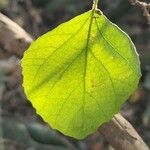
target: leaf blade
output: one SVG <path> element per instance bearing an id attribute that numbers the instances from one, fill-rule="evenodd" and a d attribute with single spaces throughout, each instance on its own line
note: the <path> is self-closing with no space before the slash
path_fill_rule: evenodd
<path id="1" fill-rule="evenodd" d="M 100 15 L 92 10 L 74 18 L 70 21 L 59 26 L 52 31 L 46 34 L 33 43 L 29 49 L 26 52 L 22 61 L 23 74 L 24 76 L 23 85 L 28 98 L 36 109 L 38 114 L 55 129 L 57 129 L 65 134 L 76 138 L 81 139 L 97 130 L 100 125 L 112 118 L 113 115 L 118 112 L 123 103 L 135 89 L 138 83 L 140 76 L 139 58 L 135 51 L 135 48 L 129 37 L 116 26 L 109 21 L 104 15 Z M 128 82 L 130 82 L 130 87 L 128 83 Z"/>

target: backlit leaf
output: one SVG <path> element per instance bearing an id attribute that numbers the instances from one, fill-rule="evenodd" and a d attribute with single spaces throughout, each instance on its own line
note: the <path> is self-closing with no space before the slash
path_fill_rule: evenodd
<path id="1" fill-rule="evenodd" d="M 117 113 L 124 102 L 132 93 L 136 88 L 141 75 L 140 70 L 139 59 L 134 46 L 129 37 L 115 25 L 108 20 L 99 10 L 95 11 L 89 11 L 76 17 L 44 35 L 35 41 L 25 53 L 22 60 L 23 76 L 23 84 L 26 95 L 36 109 L 37 113 L 53 128 L 58 130 L 66 135 L 81 139 L 97 130 L 100 125 L 109 120 Z"/>

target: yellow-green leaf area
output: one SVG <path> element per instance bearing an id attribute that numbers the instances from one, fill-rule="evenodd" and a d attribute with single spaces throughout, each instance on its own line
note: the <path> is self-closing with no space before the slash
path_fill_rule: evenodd
<path id="1" fill-rule="evenodd" d="M 82 139 L 88 135 L 96 131 L 100 125 L 112 118 L 114 114 L 118 113 L 122 105 L 134 91 L 138 84 L 140 76 L 141 76 L 139 59 L 134 46 L 131 40 L 126 33 L 125 33 L 114 24 L 109 21 L 105 16 L 98 11 L 93 10 L 82 14 L 65 23 L 58 26 L 58 27 L 42 36 L 35 41 L 25 53 L 22 60 L 23 78 L 23 86 L 28 99 L 29 99 L 39 115 L 53 128 L 58 130 L 64 134 L 78 139 Z"/>

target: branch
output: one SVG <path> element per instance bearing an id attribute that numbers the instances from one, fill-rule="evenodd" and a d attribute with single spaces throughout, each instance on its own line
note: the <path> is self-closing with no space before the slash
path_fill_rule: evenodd
<path id="1" fill-rule="evenodd" d="M 150 24 L 150 3 L 142 2 L 141 2 L 138 0 L 129 0 L 130 3 L 135 6 L 139 7 L 143 12 L 143 17 L 144 15 L 147 19 L 149 26 Z"/>
<path id="2" fill-rule="evenodd" d="M 12 54 L 14 54 L 20 57 L 22 56 L 24 51 L 26 50 L 29 45 L 33 40 L 29 34 L 24 31 L 21 27 L 8 18 L 2 14 L 0 12 L 0 42 L 4 49 L 8 52 Z"/>
<path id="3" fill-rule="evenodd" d="M 114 118 L 107 123 L 103 124 L 99 129 L 99 131 L 106 139 L 109 143 L 110 144 L 116 149 L 114 150 L 149 150 L 148 146 L 146 145 L 142 139 L 135 130 L 129 122 L 119 114 L 118 114 L 114 116 Z"/>
<path id="4" fill-rule="evenodd" d="M 110 122 L 106 123 L 100 127 L 99 131 L 106 139 L 112 146 L 116 148 L 116 150 L 149 150 L 149 149 L 135 130 L 128 121 L 124 119 L 121 115 L 118 114 L 113 118 L 112 119 Z M 25 49 L 31 44 L 33 40 L 32 39 L 30 35 L 25 32 L 22 28 L 12 21 L 5 16 L 1 14 L 0 15 L 0 43 L 5 46 L 6 49 L 11 53 L 18 55 L 22 57 Z M 17 41 L 19 40 L 17 39 L 21 39 L 21 43 Z"/>

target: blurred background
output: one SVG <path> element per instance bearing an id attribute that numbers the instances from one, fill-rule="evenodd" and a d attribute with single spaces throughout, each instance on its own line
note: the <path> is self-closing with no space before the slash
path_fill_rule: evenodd
<path id="1" fill-rule="evenodd" d="M 0 144 L 3 145 L 5 150 L 114 150 L 98 132 L 88 137 L 84 140 L 80 141 L 64 136 L 56 131 L 52 130 L 35 112 L 30 103 L 25 97 L 21 86 L 22 80 L 20 68 L 17 62 L 20 59 L 16 56 L 6 52 L 0 42 L 0 114 L 1 112 L 0 125 L 0 131 L 4 137 L 0 139 Z M 108 18 L 122 29 L 129 34 L 135 44 L 141 60 L 142 77 L 138 89 L 129 99 L 124 105 L 121 111 L 121 113 L 135 128 L 146 143 L 150 146 L 150 29 L 147 24 L 147 20 L 142 16 L 142 12 L 140 9 L 133 6 L 126 0 L 100 0 L 100 5 L 99 7 Z M 35 39 L 44 33 L 51 30 L 60 24 L 90 9 L 92 5 L 92 0 L 0 0 L 0 12 L 7 16 L 22 27 L 24 29 Z M 150 0 L 145 0 L 145 2 L 150 2 Z"/>

